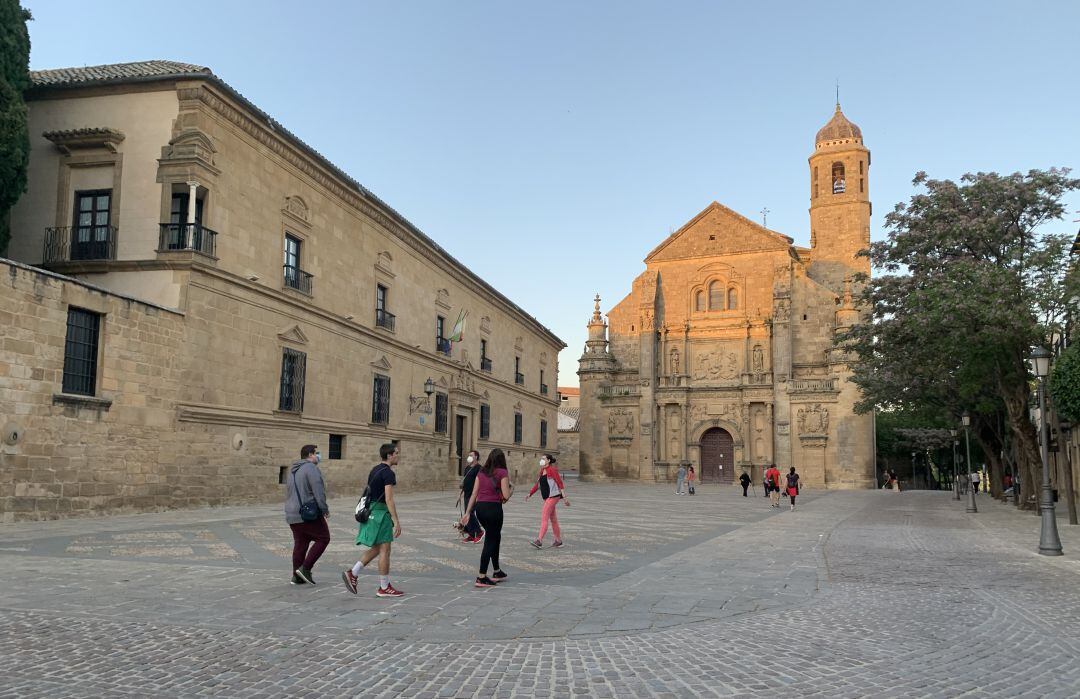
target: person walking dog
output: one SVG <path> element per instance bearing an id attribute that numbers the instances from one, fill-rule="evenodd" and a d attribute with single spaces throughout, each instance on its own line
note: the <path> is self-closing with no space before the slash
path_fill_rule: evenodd
<path id="1" fill-rule="evenodd" d="M 472 450 L 467 457 L 467 467 L 463 476 L 457 501 L 457 506 L 462 506 L 470 500 L 475 485 L 476 477 L 481 468 L 479 451 Z M 468 524 L 462 528 L 463 542 L 468 543 L 478 543 L 482 540 L 483 532 L 474 510 Z"/>
<path id="2" fill-rule="evenodd" d="M 286 499 L 284 505 L 284 513 L 292 533 L 294 544 L 292 555 L 292 584 L 315 584 L 312 569 L 330 543 L 330 534 L 326 520 L 330 513 L 326 500 L 325 484 L 318 464 L 321 458 L 316 445 L 309 444 L 302 447 L 299 460 L 293 463 L 286 477 Z"/>
<path id="3" fill-rule="evenodd" d="M 550 525 L 554 539 L 552 546 L 557 548 L 563 545 L 556 509 L 561 500 L 565 506 L 571 505 L 565 494 L 565 486 L 557 467 L 557 459 L 549 454 L 544 454 L 540 461 L 540 471 L 536 482 L 526 497 L 526 501 L 539 490 L 543 501 L 539 534 L 535 540 L 530 541 L 531 545 L 538 549 L 542 547 L 544 537 Z"/>

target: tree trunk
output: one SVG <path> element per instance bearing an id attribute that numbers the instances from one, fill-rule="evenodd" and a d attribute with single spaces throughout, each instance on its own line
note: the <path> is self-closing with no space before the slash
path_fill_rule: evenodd
<path id="1" fill-rule="evenodd" d="M 1036 431 L 1027 413 L 1027 389 L 1025 384 L 1015 388 L 1010 391 L 1002 391 L 1009 427 L 1015 439 L 1017 460 L 1021 474 L 1021 493 L 1023 501 L 1018 505 L 1023 509 L 1027 509 L 1038 515 L 1038 499 L 1041 489 L 1041 459 Z"/>
<path id="2" fill-rule="evenodd" d="M 987 476 L 989 480 L 989 491 L 994 498 L 1001 499 L 1003 490 L 1002 481 L 1005 471 L 1000 457 L 1001 445 L 998 435 L 990 426 L 981 420 L 976 423 L 978 428 L 974 431 L 974 436 L 987 460 Z M 992 418 L 996 421 L 996 417 Z"/>
<path id="3" fill-rule="evenodd" d="M 1059 428 L 1057 432 L 1056 439 L 1059 457 L 1064 452 L 1063 482 L 1058 491 L 1064 490 L 1070 525 L 1078 525 L 1078 518 L 1073 477 L 1073 468 L 1071 450 L 1071 444 L 1067 441 Z M 1048 404 L 1054 417 L 1060 415 L 1050 396 L 1047 395 Z"/>

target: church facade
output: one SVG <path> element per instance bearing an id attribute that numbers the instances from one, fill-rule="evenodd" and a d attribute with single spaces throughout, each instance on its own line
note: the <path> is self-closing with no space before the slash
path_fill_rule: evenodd
<path id="1" fill-rule="evenodd" d="M 808 486 L 832 488 L 874 487 L 873 417 L 854 413 L 859 389 L 849 381 L 848 357 L 833 346 L 834 337 L 863 318 L 851 299 L 862 275 L 870 275 L 869 260 L 856 254 L 869 245 L 869 154 L 859 128 L 845 117 L 838 104 L 831 120 L 818 132 L 809 162 L 811 247 L 796 246 L 790 237 L 763 227 L 714 201 L 645 257 L 646 270 L 634 280 L 630 293 L 609 311 L 605 322 L 597 296 L 585 350 L 580 359 L 580 469 L 583 479 L 667 480 L 681 463 L 694 465 L 702 482 L 733 482 L 744 471 L 759 483 L 764 470 L 774 462 L 784 472 L 794 465 Z"/>

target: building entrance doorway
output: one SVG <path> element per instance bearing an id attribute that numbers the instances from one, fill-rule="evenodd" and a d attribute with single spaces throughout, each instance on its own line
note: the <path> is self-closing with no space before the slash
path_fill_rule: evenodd
<path id="1" fill-rule="evenodd" d="M 722 428 L 711 428 L 702 435 L 700 442 L 701 463 L 700 468 L 700 480 L 704 483 L 732 483 L 734 479 L 734 448 L 732 435 Z"/>
<path id="2" fill-rule="evenodd" d="M 455 455 L 458 466 L 458 476 L 464 475 L 465 466 L 466 444 L 466 434 L 467 418 L 463 415 L 455 415 L 455 421 L 454 445 Z"/>

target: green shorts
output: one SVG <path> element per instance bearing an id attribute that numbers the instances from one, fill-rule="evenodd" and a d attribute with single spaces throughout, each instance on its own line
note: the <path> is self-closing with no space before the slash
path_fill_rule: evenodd
<path id="1" fill-rule="evenodd" d="M 393 542 L 393 522 L 385 503 L 377 502 L 371 505 L 368 521 L 360 525 L 355 544 L 370 547 L 385 543 Z"/>

